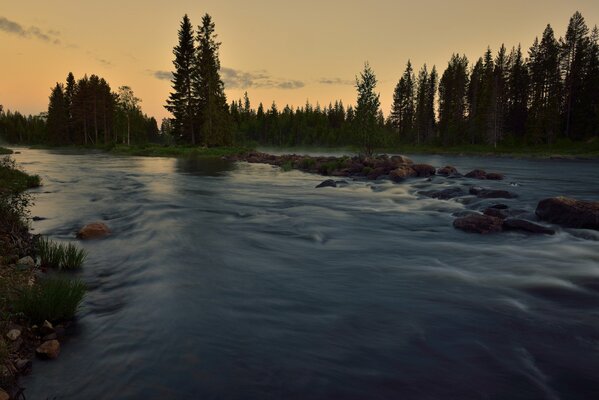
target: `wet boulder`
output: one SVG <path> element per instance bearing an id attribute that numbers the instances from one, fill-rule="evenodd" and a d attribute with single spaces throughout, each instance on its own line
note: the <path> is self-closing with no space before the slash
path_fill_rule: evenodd
<path id="1" fill-rule="evenodd" d="M 454 228 L 473 233 L 488 234 L 502 231 L 503 220 L 492 216 L 476 214 L 478 215 L 470 215 L 458 218 L 453 223 Z"/>
<path id="2" fill-rule="evenodd" d="M 414 164 L 413 166 L 412 164 L 412 169 L 416 172 L 416 176 L 421 177 L 428 177 L 432 176 L 436 174 L 436 170 L 433 166 L 426 164 Z"/>
<path id="3" fill-rule="evenodd" d="M 535 213 L 541 219 L 548 222 L 572 228 L 578 228 L 599 230 L 599 201 L 586 201 L 563 197 L 556 197 L 542 200 L 538 204 Z"/>
<path id="4" fill-rule="evenodd" d="M 367 175 L 367 179 L 372 180 L 376 180 L 380 177 L 387 174 L 388 170 L 386 168 L 382 167 L 378 167 L 374 169 Z"/>
<path id="5" fill-rule="evenodd" d="M 441 190 L 422 191 L 418 193 L 420 194 L 429 197 L 442 200 L 447 200 L 465 195 L 466 194 L 461 188 L 457 187 L 454 187 Z"/>
<path id="6" fill-rule="evenodd" d="M 412 167 L 407 165 L 403 165 L 389 172 L 389 178 L 395 182 L 400 182 L 408 178 L 417 176 L 416 172 Z"/>
<path id="7" fill-rule="evenodd" d="M 56 340 L 50 340 L 41 344 L 36 350 L 36 355 L 43 359 L 55 359 L 59 357 L 60 351 L 60 343 Z"/>
<path id="8" fill-rule="evenodd" d="M 479 179 L 483 180 L 486 179 L 486 175 L 487 175 L 485 171 L 480 169 L 474 169 L 466 174 L 465 177 L 475 179 Z"/>
<path id="9" fill-rule="evenodd" d="M 479 198 L 488 199 L 499 198 L 503 198 L 508 199 L 517 197 L 515 194 L 505 190 L 486 189 L 478 186 L 474 186 L 470 188 L 469 193 L 478 197 Z"/>
<path id="10" fill-rule="evenodd" d="M 456 168 L 448 165 L 448 166 L 443 167 L 438 169 L 437 172 L 438 175 L 446 176 L 459 175 L 459 174 Z"/>
<path id="11" fill-rule="evenodd" d="M 503 230 L 511 230 L 522 231 L 530 233 L 554 235 L 556 230 L 522 219 L 511 218 L 503 220 Z"/>
<path id="12" fill-rule="evenodd" d="M 491 216 L 502 219 L 506 219 L 508 217 L 508 213 L 506 210 L 496 209 L 498 208 L 489 207 L 483 211 L 483 214 L 486 215 Z"/>
<path id="13" fill-rule="evenodd" d="M 327 179 L 316 186 L 315 188 L 332 187 L 337 187 L 337 184 L 335 180 L 331 179 Z"/>
<path id="14" fill-rule="evenodd" d="M 111 231 L 107 225 L 101 222 L 95 222 L 86 225 L 80 229 L 77 233 L 77 238 L 84 240 L 97 239 L 105 237 L 111 234 Z"/>
<path id="15" fill-rule="evenodd" d="M 413 164 L 413 161 L 407 157 L 400 155 L 395 155 L 390 157 L 390 161 L 392 162 L 396 165 L 405 164 L 405 165 L 409 165 Z"/>
<path id="16" fill-rule="evenodd" d="M 486 179 L 489 180 L 503 180 L 504 178 L 503 174 L 491 172 L 490 172 L 486 174 Z"/>

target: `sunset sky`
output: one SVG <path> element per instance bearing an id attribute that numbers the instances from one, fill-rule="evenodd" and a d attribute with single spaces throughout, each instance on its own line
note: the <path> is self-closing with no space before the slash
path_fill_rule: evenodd
<path id="1" fill-rule="evenodd" d="M 551 23 L 558 37 L 564 34 L 569 17 L 578 9 L 591 27 L 599 22 L 599 0 L 505 0 L 501 1 L 469 0 L 409 1 L 405 0 L 333 1 L 226 0 L 212 1 L 105 0 L 100 2 L 29 0 L 20 2 L 3 0 L 0 10 L 0 103 L 6 108 L 36 114 L 46 110 L 50 87 L 63 80 L 70 70 L 78 78 L 85 74 L 97 74 L 105 78 L 115 91 L 120 85 L 129 85 L 142 100 L 143 111 L 159 120 L 169 114 L 162 108 L 170 89 L 169 72 L 172 68 L 172 49 L 176 42 L 180 20 L 186 12 L 195 26 L 199 24 L 204 13 L 212 14 L 222 46 L 220 56 L 228 100 L 237 99 L 247 91 L 254 107 L 263 102 L 268 108 L 274 99 L 281 109 L 285 104 L 302 105 L 307 101 L 324 105 L 338 98 L 351 105 L 355 100 L 354 78 L 368 59 L 377 76 L 383 111 L 387 115 L 392 99 L 392 91 L 410 58 L 417 71 L 423 63 L 436 66 L 442 73 L 452 52 L 465 53 L 471 61 L 482 55 L 488 45 L 495 51 L 504 42 L 508 48 L 521 42 L 526 51 L 536 36 L 540 36 L 547 23 Z"/>

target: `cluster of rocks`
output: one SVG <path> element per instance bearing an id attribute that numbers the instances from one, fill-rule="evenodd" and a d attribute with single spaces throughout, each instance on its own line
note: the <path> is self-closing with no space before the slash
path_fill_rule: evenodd
<path id="1" fill-rule="evenodd" d="M 59 340 L 65 336 L 65 325 L 59 325 L 53 326 L 49 321 L 45 321 L 41 326 L 34 325 L 30 327 L 15 324 L 11 323 L 4 337 L 0 339 L 4 341 L 9 351 L 10 356 L 0 368 L 0 375 L 11 380 L 21 375 L 26 375 L 31 372 L 32 362 L 30 358 L 34 353 L 38 358 L 46 360 L 52 360 L 58 358 L 60 351 L 60 344 Z M 16 385 L 11 385 L 6 391 L 0 388 L 0 400 L 14 398 L 18 398 L 18 393 L 21 389 Z"/>
<path id="2" fill-rule="evenodd" d="M 535 211 L 536 217 L 542 221 L 555 224 L 569 228 L 590 229 L 599 230 L 599 202 L 583 201 L 565 197 L 557 197 L 541 200 L 538 204 Z M 553 235 L 556 231 L 551 228 L 525 219 L 515 218 L 511 216 L 507 206 L 502 205 L 486 208 L 482 214 L 471 214 L 457 218 L 453 223 L 454 227 L 465 231 L 485 234 L 503 231 L 517 230 L 532 233 Z"/>
<path id="3" fill-rule="evenodd" d="M 449 165 L 439 168 L 426 164 L 417 164 L 408 158 L 400 155 L 393 156 L 381 155 L 369 158 L 351 157 L 309 156 L 290 154 L 278 156 L 259 152 L 243 154 L 228 158 L 235 161 L 245 161 L 251 163 L 261 163 L 278 166 L 287 169 L 296 169 L 306 172 L 335 177 L 372 180 L 389 179 L 395 182 L 401 182 L 410 178 L 426 178 L 430 181 L 434 175 L 452 179 L 467 178 L 471 179 L 493 181 L 503 180 L 504 176 L 499 173 L 475 169 L 463 175 L 454 167 Z M 506 205 L 500 204 L 489 207 L 480 212 L 470 212 L 457 218 L 453 224 L 454 228 L 469 232 L 488 233 L 513 230 L 540 234 L 556 234 L 554 229 L 529 220 L 535 219 L 570 228 L 582 228 L 599 230 L 599 202 L 591 202 L 561 197 L 542 200 L 538 205 L 534 217 L 529 219 L 521 218 L 522 210 L 512 210 Z M 501 189 L 484 188 L 479 186 L 471 186 L 465 189 L 457 186 L 438 190 L 421 191 L 419 194 L 436 199 L 445 200 L 470 196 L 480 199 L 512 199 L 518 197 L 515 193 Z M 348 184 L 345 180 L 326 179 L 315 188 L 334 187 Z"/>
<path id="4" fill-rule="evenodd" d="M 326 176 L 360 178 L 370 180 L 389 179 L 399 183 L 409 178 L 423 177 L 427 178 L 436 175 L 451 177 L 462 177 L 452 165 L 438 168 L 428 164 L 417 164 L 407 157 L 399 155 L 390 156 L 386 155 L 381 155 L 374 157 L 356 157 L 309 156 L 292 154 L 276 155 L 258 152 L 252 152 L 241 155 L 237 155 L 226 158 L 233 161 L 245 161 L 251 163 L 261 163 L 278 166 L 287 169 L 294 169 Z M 496 173 L 490 173 L 480 170 L 473 170 L 465 176 L 476 179 L 499 180 L 503 179 L 503 175 Z"/>

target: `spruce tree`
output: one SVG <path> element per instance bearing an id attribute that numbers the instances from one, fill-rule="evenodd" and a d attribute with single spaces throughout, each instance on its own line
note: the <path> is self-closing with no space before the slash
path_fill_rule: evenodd
<path id="1" fill-rule="evenodd" d="M 66 105 L 64 94 L 64 89 L 62 84 L 57 83 L 55 87 L 52 90 L 49 99 L 47 122 L 47 132 L 50 143 L 55 144 L 61 144 L 65 143 L 67 138 L 68 116 L 68 111 Z"/>
<path id="2" fill-rule="evenodd" d="M 439 85 L 439 128 L 443 146 L 460 143 L 464 141 L 464 134 L 466 122 L 467 89 L 469 80 L 468 73 L 468 59 L 455 53 L 451 58 L 446 69 L 441 77 Z"/>
<path id="3" fill-rule="evenodd" d="M 196 144 L 196 128 L 194 124 L 196 117 L 198 105 L 198 101 L 197 96 L 192 89 L 192 82 L 196 77 L 198 69 L 196 62 L 196 58 L 194 42 L 194 32 L 189 17 L 185 14 L 181 23 L 178 35 L 178 45 L 174 47 L 173 52 L 175 56 L 173 63 L 175 68 L 171 82 L 173 91 L 170 94 L 165 107 L 174 117 L 173 126 L 175 135 L 180 138 L 186 143 Z"/>
<path id="4" fill-rule="evenodd" d="M 521 47 L 519 44 L 517 48 L 513 48 L 510 54 L 507 78 L 506 101 L 506 130 L 516 138 L 523 139 L 526 132 L 526 123 L 528 115 L 529 89 L 529 72 L 528 67 L 522 53 Z"/>
<path id="5" fill-rule="evenodd" d="M 559 120 L 562 91 L 559 44 L 555 38 L 553 29 L 547 25 L 540 43 L 537 38 L 529 52 L 531 79 L 531 100 L 529 126 L 530 139 L 534 143 L 553 143 L 559 130 Z"/>
<path id="6" fill-rule="evenodd" d="M 354 127 L 358 142 L 362 149 L 363 156 L 372 156 L 375 148 L 380 142 L 379 136 L 380 132 L 378 123 L 380 102 L 380 95 L 375 92 L 377 82 L 375 74 L 366 61 L 364 68 L 359 77 L 356 77 L 357 101 L 355 112 Z"/>
<path id="7" fill-rule="evenodd" d="M 587 65 L 589 52 L 588 50 L 590 43 L 588 35 L 589 31 L 584 19 L 582 15 L 577 11 L 570 19 L 565 37 L 560 41 L 562 70 L 564 74 L 564 106 L 563 104 L 565 125 L 564 132 L 565 137 L 570 137 L 572 134 L 577 135 L 584 130 L 588 114 L 583 111 L 589 111 L 585 104 L 581 103 L 581 92 L 583 92 L 585 84 L 585 70 Z M 574 131 L 572 132 L 572 125 L 574 121 Z"/>
<path id="8" fill-rule="evenodd" d="M 414 123 L 415 137 L 416 144 L 419 144 L 426 139 L 427 125 L 428 124 L 427 117 L 427 99 L 429 87 L 429 75 L 426 63 L 418 73 L 416 95 L 416 103 Z"/>
<path id="9" fill-rule="evenodd" d="M 73 102 L 73 98 L 75 94 L 76 90 L 76 81 L 74 76 L 72 72 L 69 72 L 66 80 L 66 84 L 64 93 L 65 101 L 65 105 L 67 109 L 68 118 L 67 137 L 67 143 L 74 143 L 75 139 L 74 129 L 75 131 L 72 106 Z"/>
<path id="10" fill-rule="evenodd" d="M 208 146 L 230 145 L 232 141 L 227 101 L 224 91 L 224 85 L 220 77 L 219 47 L 221 43 L 216 41 L 215 26 L 210 15 L 205 14 L 198 29 L 197 65 L 198 71 L 192 82 L 192 90 L 194 97 L 198 99 L 197 120 L 201 129 L 203 143 Z"/>

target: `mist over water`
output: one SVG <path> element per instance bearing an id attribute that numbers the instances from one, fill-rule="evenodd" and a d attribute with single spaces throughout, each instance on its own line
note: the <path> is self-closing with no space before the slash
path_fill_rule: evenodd
<path id="1" fill-rule="evenodd" d="M 40 174 L 45 185 L 35 191 L 36 202 L 31 215 L 47 218 L 33 223 L 34 233 L 43 233 L 58 241 L 73 241 L 75 230 L 87 223 L 103 219 L 115 233 L 103 241 L 80 242 L 90 255 L 79 276 L 90 286 L 74 333 L 63 345 L 59 361 L 34 363 L 34 373 L 23 381 L 28 399 L 171 399 L 580 399 L 599 398 L 599 235 L 592 231 L 558 229 L 556 236 L 516 234 L 473 235 L 454 230 L 452 213 L 501 203 L 533 213 L 539 199 L 560 195 L 599 201 L 598 161 L 539 161 L 470 157 L 414 156 L 413 160 L 438 166 L 453 165 L 463 172 L 477 167 L 506 174 L 505 181 L 493 182 L 433 178 L 432 183 L 420 178 L 405 183 L 350 181 L 344 187 L 313 189 L 324 177 L 257 164 L 114 156 L 103 154 L 64 154 L 49 151 L 24 149 L 14 157 L 29 172 Z M 469 184 L 514 191 L 518 199 L 484 200 L 469 204 L 424 198 L 417 191 Z"/>

